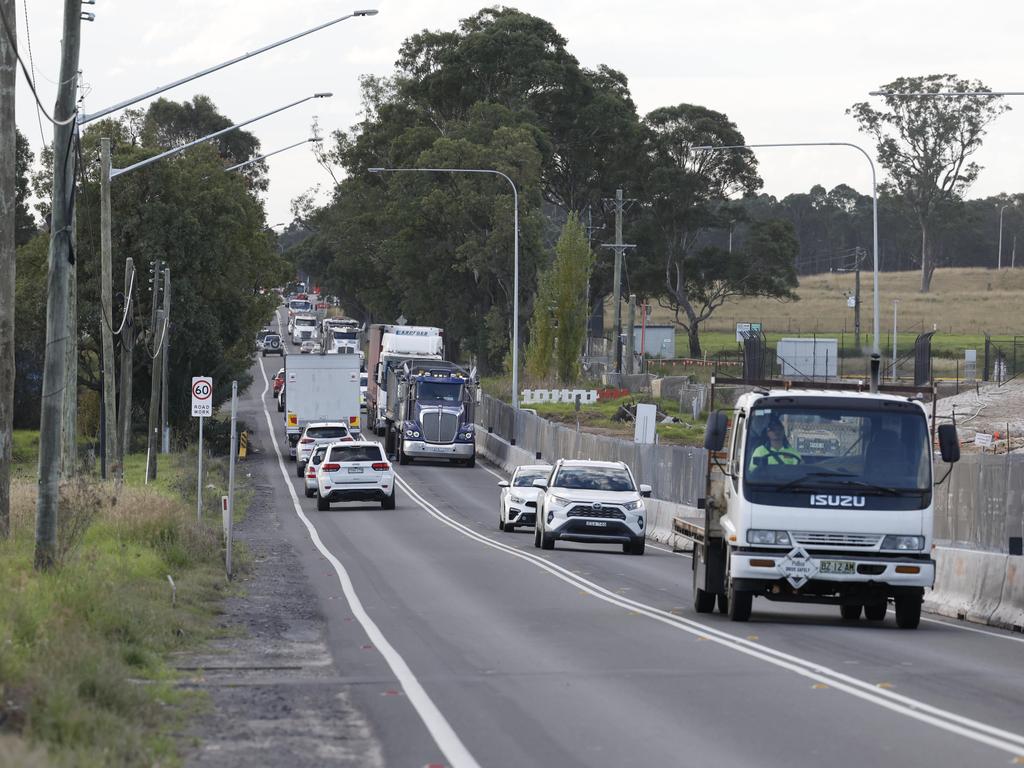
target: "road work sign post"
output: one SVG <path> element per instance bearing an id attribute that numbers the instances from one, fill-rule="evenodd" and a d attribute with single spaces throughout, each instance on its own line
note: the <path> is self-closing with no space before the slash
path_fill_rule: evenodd
<path id="1" fill-rule="evenodd" d="M 197 488 L 197 519 L 200 523 L 202 519 L 203 475 L 203 432 L 204 418 L 212 416 L 212 394 L 213 386 L 212 377 L 192 377 L 192 398 L 191 411 L 192 417 L 199 417 L 198 465 Z"/>

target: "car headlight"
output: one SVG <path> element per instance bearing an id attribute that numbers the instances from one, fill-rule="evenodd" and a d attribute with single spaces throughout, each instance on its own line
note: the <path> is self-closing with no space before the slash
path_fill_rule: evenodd
<path id="1" fill-rule="evenodd" d="M 924 536 L 887 535 L 882 539 L 881 549 L 886 550 L 919 551 L 923 549 L 924 545 Z"/>
<path id="2" fill-rule="evenodd" d="M 623 505 L 625 510 L 630 511 L 634 511 L 639 509 L 643 509 L 644 505 L 642 500 L 634 500 L 636 501 L 629 502 Z"/>
<path id="3" fill-rule="evenodd" d="M 571 502 L 567 499 L 556 495 L 549 495 L 547 500 L 549 508 L 558 508 L 566 506 Z"/>
<path id="4" fill-rule="evenodd" d="M 754 545 L 778 545 L 789 546 L 791 542 L 789 535 L 786 531 L 758 529 L 750 529 L 747 533 L 747 543 Z"/>
<path id="5" fill-rule="evenodd" d="M 513 495 L 510 497 L 510 501 L 515 504 L 523 504 L 525 501 L 525 499 L 519 496 Z"/>

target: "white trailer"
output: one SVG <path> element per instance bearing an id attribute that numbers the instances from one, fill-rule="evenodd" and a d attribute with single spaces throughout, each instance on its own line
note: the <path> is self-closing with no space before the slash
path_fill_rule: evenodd
<path id="1" fill-rule="evenodd" d="M 360 415 L 360 360 L 356 354 L 315 355 L 289 355 L 285 357 L 285 426 L 289 444 L 289 455 L 294 461 L 296 454 L 296 444 L 305 426 L 311 422 L 339 421 L 348 424 L 350 431 L 361 432 Z"/>

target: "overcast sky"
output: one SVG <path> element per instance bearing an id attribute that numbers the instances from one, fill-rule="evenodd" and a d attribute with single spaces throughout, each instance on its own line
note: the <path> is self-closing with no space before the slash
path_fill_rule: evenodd
<path id="1" fill-rule="evenodd" d="M 657 107 L 689 102 L 725 112 L 750 142 L 850 141 L 870 145 L 844 110 L 880 85 L 899 76 L 948 72 L 981 80 L 994 90 L 1024 91 L 1024 3 L 1014 0 L 737 0 L 727 2 L 586 0 L 524 0 L 510 5 L 549 20 L 568 41 L 568 49 L 585 66 L 608 65 L 625 73 L 641 115 Z M 291 0 L 97 0 L 94 23 L 83 23 L 82 67 L 87 88 L 86 112 L 96 110 L 358 8 L 379 8 L 379 16 L 350 20 L 166 93 L 166 97 L 180 101 L 205 92 L 231 120 L 242 121 L 317 91 L 334 91 L 334 99 L 310 102 L 251 126 L 266 153 L 308 137 L 313 114 L 325 130 L 350 127 L 360 117 L 359 74 L 389 75 L 402 40 L 424 28 L 449 30 L 485 5 L 465 0 Z M 845 182 L 866 193 L 871 181 L 866 163 L 854 149 L 765 149 L 758 152 L 766 192 L 777 196 Z M 1015 109 L 994 122 L 977 160 L 985 169 L 968 195 L 977 197 L 1024 190 L 1024 97 L 1008 99 Z M 304 147 L 270 158 L 270 186 L 266 201 L 270 225 L 290 220 L 289 201 L 317 183 L 326 191 L 332 181 Z M 53 108 L 58 70 L 62 1 L 28 0 L 28 23 L 39 91 L 48 110 Z M 42 140 L 31 95 L 19 77 L 17 123 L 37 151 Z M 17 3 L 20 49 L 27 62 L 28 47 L 23 3 Z M 49 142 L 53 133 L 44 121 L 43 134 Z"/>

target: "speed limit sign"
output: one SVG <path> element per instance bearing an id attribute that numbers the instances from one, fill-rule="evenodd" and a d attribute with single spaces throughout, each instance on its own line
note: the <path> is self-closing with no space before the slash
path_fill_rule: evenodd
<path id="1" fill-rule="evenodd" d="M 212 416 L 212 400 L 213 382 L 211 377 L 192 377 L 192 400 L 191 415 L 194 417 L 208 417 Z"/>

